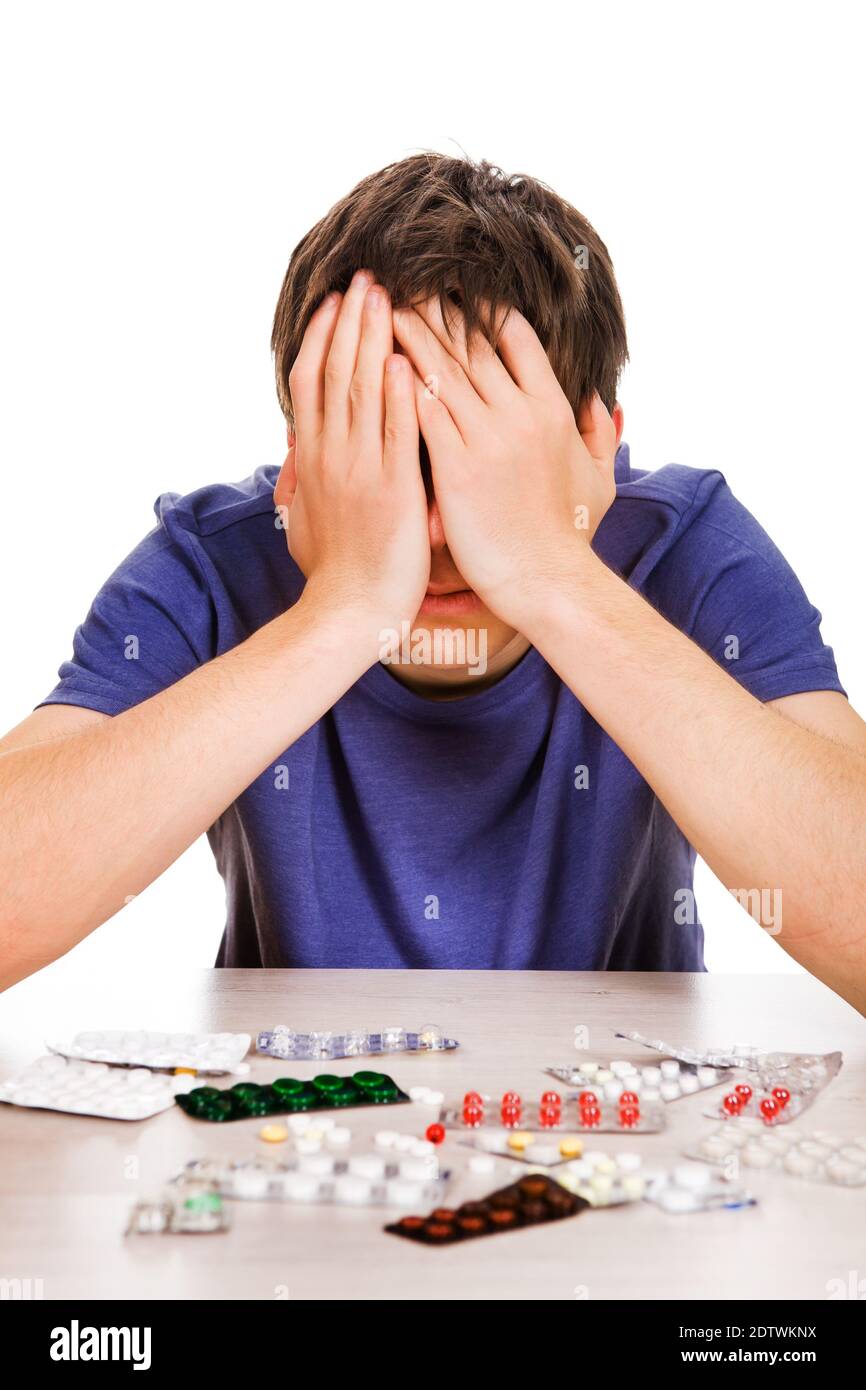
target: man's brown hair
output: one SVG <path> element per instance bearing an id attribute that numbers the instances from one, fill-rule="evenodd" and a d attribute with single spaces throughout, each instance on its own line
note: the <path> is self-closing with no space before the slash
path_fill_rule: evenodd
<path id="1" fill-rule="evenodd" d="M 478 327 L 495 347 L 502 314 L 495 326 L 486 319 L 482 303 L 516 307 L 533 326 L 548 354 L 557 377 L 575 412 L 597 390 L 609 411 L 614 407 L 619 376 L 628 354 L 623 310 L 607 249 L 587 220 L 549 187 L 527 175 L 507 176 L 495 165 L 428 152 L 404 159 L 366 177 L 302 238 L 292 254 L 277 304 L 271 341 L 280 403 L 290 425 L 294 422 L 288 378 L 311 315 L 324 296 L 332 290 L 345 291 L 356 269 L 369 268 L 388 291 L 395 307 L 406 307 L 436 294 L 447 324 L 449 299 L 461 306 L 468 331 Z"/>

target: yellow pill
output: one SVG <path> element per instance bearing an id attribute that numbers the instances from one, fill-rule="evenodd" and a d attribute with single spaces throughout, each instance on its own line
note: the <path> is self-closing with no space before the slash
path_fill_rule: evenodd
<path id="1" fill-rule="evenodd" d="M 274 1143 L 284 1142 L 288 1137 L 288 1128 L 282 1124 L 267 1124 L 259 1132 L 259 1138 L 265 1142 Z"/>
<path id="2" fill-rule="evenodd" d="M 518 1131 L 510 1135 L 507 1140 L 508 1147 L 517 1151 L 523 1151 L 533 1142 L 534 1138 L 532 1133 Z"/>
<path id="3" fill-rule="evenodd" d="M 559 1151 L 562 1156 L 566 1158 L 580 1158 L 583 1152 L 583 1145 L 581 1139 L 574 1137 L 567 1137 L 562 1139 L 559 1145 Z"/>
<path id="4" fill-rule="evenodd" d="M 177 1067 L 173 1069 L 173 1075 L 186 1075 L 197 1076 L 197 1070 L 193 1068 L 183 1067 Z"/>

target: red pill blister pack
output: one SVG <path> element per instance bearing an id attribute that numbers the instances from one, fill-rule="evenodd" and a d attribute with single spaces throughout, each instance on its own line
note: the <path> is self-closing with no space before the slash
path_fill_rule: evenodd
<path id="1" fill-rule="evenodd" d="M 643 1103 L 636 1092 L 624 1091 L 616 1101 L 607 1100 L 595 1090 L 586 1089 L 576 1094 L 563 1097 L 558 1091 L 544 1091 L 538 1100 L 527 1100 L 515 1091 L 507 1091 L 497 1098 L 475 1091 L 465 1093 L 462 1103 L 450 1102 L 443 1107 L 439 1121 L 448 1128 L 470 1130 L 491 1126 L 507 1130 L 584 1133 L 658 1132 L 666 1128 L 664 1106 L 659 1102 Z"/>

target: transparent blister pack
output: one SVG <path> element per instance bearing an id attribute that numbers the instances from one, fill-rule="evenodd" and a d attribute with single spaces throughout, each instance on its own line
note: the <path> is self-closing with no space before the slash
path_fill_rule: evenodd
<path id="1" fill-rule="evenodd" d="M 555 1173 L 556 1180 L 570 1191 L 581 1197 L 594 1207 L 607 1207 L 639 1202 L 646 1194 L 647 1179 L 642 1170 L 642 1160 L 640 1155 L 630 1151 L 611 1154 L 600 1150 L 587 1150 L 581 1157 L 570 1161 Z"/>
<path id="2" fill-rule="evenodd" d="M 441 1246 L 560 1220 L 577 1215 L 589 1207 L 586 1201 L 546 1175 L 532 1173 L 477 1200 L 468 1201 L 455 1208 L 439 1206 L 425 1215 L 408 1215 L 383 1228 L 389 1233 L 427 1245 Z"/>
<path id="3" fill-rule="evenodd" d="M 594 1089 L 600 1093 L 604 1100 L 618 1102 L 624 1093 L 635 1093 L 644 1104 L 661 1101 L 667 1103 L 723 1083 L 727 1074 L 712 1066 L 692 1064 L 673 1058 L 664 1058 L 659 1064 L 639 1067 L 624 1058 L 605 1062 L 585 1061 L 575 1065 L 566 1064 L 544 1068 L 548 1074 L 571 1088 Z"/>
<path id="4" fill-rule="evenodd" d="M 194 1085 L 194 1077 L 157 1073 L 147 1069 L 129 1069 L 109 1067 L 106 1063 L 71 1060 L 52 1054 L 39 1058 L 13 1078 L 0 1085 L 0 1101 L 27 1108 L 43 1109 L 102 1118 L 133 1121 L 149 1118 L 172 1107 L 178 1095 Z"/>
<path id="5" fill-rule="evenodd" d="M 744 1118 L 736 1126 L 720 1125 L 687 1151 L 687 1157 L 716 1167 L 730 1176 L 739 1173 L 741 1168 L 780 1171 L 792 1176 L 843 1187 L 860 1188 L 866 1185 L 866 1136 L 847 1139 L 823 1130 L 804 1135 L 784 1131 L 768 1130 L 762 1122 Z"/>
<path id="6" fill-rule="evenodd" d="M 153 1200 L 140 1200 L 135 1203 L 130 1214 L 126 1231 L 126 1235 L 181 1234 L 211 1234 L 227 1230 L 230 1225 L 230 1218 L 222 1197 L 211 1182 L 191 1179 L 169 1185 L 161 1197 Z"/>
<path id="7" fill-rule="evenodd" d="M 268 1086 L 252 1082 L 240 1082 L 229 1088 L 196 1087 L 177 1097 L 177 1104 L 192 1118 L 213 1122 L 223 1122 L 319 1110 L 335 1110 L 371 1105 L 392 1105 L 409 1102 L 409 1096 L 402 1092 L 390 1076 L 380 1072 L 362 1071 L 346 1077 L 328 1074 L 319 1075 L 309 1080 L 288 1077 L 278 1078 Z"/>
<path id="8" fill-rule="evenodd" d="M 473 1130 L 492 1126 L 511 1130 L 555 1132 L 621 1132 L 649 1133 L 664 1130 L 666 1123 L 663 1104 L 658 1101 L 647 1101 L 631 1090 L 623 1091 L 616 1100 L 607 1100 L 595 1089 L 588 1089 L 564 1098 L 556 1091 L 544 1091 L 539 1101 L 526 1101 L 515 1091 L 505 1091 L 499 1099 L 477 1091 L 466 1092 L 462 1103 L 446 1102 L 440 1114 L 440 1123 L 451 1129 Z"/>
<path id="9" fill-rule="evenodd" d="M 229 1162 L 213 1159 L 192 1160 L 176 1179 L 181 1183 L 197 1180 L 210 1184 L 223 1198 L 250 1201 L 272 1201 L 299 1204 L 408 1208 L 423 1203 L 438 1203 L 443 1199 L 450 1174 L 441 1170 L 435 1156 L 385 1155 L 377 1151 L 368 1151 L 346 1156 L 321 1151 L 316 1153 L 288 1155 L 284 1160 L 265 1158 Z"/>
<path id="10" fill-rule="evenodd" d="M 77 1033 L 69 1042 L 50 1042 L 46 1045 L 52 1053 L 71 1059 L 100 1062 L 116 1066 L 141 1067 L 156 1070 L 182 1069 L 207 1074 L 248 1074 L 250 1065 L 243 1060 L 251 1048 L 250 1034 L 214 1033 L 169 1033 L 138 1030 L 104 1030 Z"/>
<path id="11" fill-rule="evenodd" d="M 278 1025 L 271 1030 L 259 1032 L 257 1039 L 257 1052 L 281 1060 L 332 1060 L 355 1057 L 405 1053 L 428 1053 L 456 1049 L 459 1045 L 457 1041 L 446 1037 L 437 1025 L 427 1024 L 415 1031 L 410 1031 L 398 1026 L 389 1026 L 377 1031 L 364 1030 L 297 1032 L 285 1025 Z"/>
<path id="12" fill-rule="evenodd" d="M 543 1168 L 552 1168 L 581 1157 L 583 1153 L 583 1140 L 573 1133 L 567 1134 L 505 1129 L 500 1127 L 482 1128 L 468 1132 L 459 1142 L 462 1146 L 470 1148 L 479 1153 L 484 1153 Z"/>
<path id="13" fill-rule="evenodd" d="M 670 1214 L 689 1214 L 720 1209 L 735 1210 L 756 1205 L 756 1199 L 737 1183 L 724 1180 L 703 1164 L 687 1163 L 648 1177 L 645 1199 Z"/>

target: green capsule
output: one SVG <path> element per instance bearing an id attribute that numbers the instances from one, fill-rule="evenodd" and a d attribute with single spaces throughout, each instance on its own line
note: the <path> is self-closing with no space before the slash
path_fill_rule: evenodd
<path id="1" fill-rule="evenodd" d="M 344 1078 L 330 1074 L 322 1074 L 313 1078 L 312 1085 L 324 1098 L 330 1099 L 331 1094 L 340 1089 Z"/>
<path id="2" fill-rule="evenodd" d="M 276 1079 L 272 1084 L 271 1089 L 282 1099 L 286 1099 L 303 1091 L 306 1083 L 295 1078 L 287 1077 Z"/>

